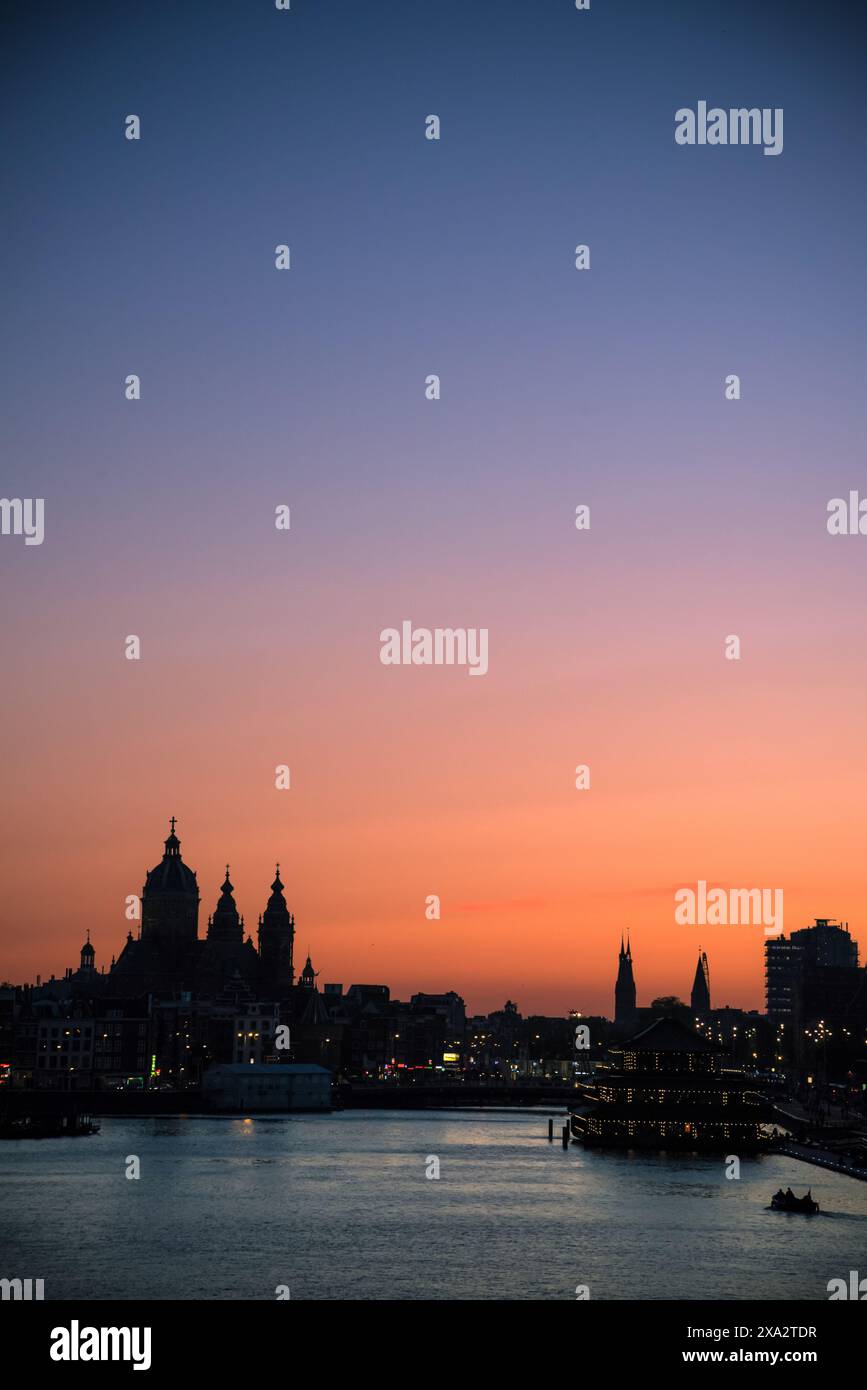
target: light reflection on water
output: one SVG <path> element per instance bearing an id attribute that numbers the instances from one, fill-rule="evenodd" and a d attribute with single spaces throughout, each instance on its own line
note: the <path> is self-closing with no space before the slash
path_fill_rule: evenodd
<path id="1" fill-rule="evenodd" d="M 0 1276 L 45 1278 L 47 1298 L 149 1298 L 270 1299 L 278 1284 L 289 1284 L 292 1299 L 574 1299 L 576 1285 L 589 1284 L 592 1299 L 827 1299 L 827 1280 L 867 1269 L 867 1184 L 781 1157 L 742 1160 L 740 1180 L 726 1180 L 724 1159 L 592 1152 L 547 1142 L 547 1116 L 535 1112 L 345 1112 L 336 1114 L 252 1119 L 181 1117 L 102 1119 L 101 1135 L 77 1140 L 18 1141 L 0 1146 Z M 816 1218 L 767 1211 L 772 1191 L 790 1185 L 799 1192 L 811 1187 L 823 1210 Z M 141 1180 L 126 1179 L 126 1158 L 133 1153 L 141 1158 Z M 440 1158 L 440 1180 L 424 1177 L 429 1155 Z"/>

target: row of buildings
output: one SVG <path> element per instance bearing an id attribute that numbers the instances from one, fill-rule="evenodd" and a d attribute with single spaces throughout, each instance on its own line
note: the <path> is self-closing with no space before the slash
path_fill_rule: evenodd
<path id="1" fill-rule="evenodd" d="M 733 1041 L 737 1032 L 756 1040 L 769 1063 L 784 1062 L 797 1069 L 810 1069 L 819 1051 L 825 1066 L 830 1058 L 838 1071 L 867 1053 L 867 970 L 859 965 L 859 952 L 846 924 L 818 917 L 811 926 L 768 939 L 765 944 L 766 1014 L 748 1013 L 729 1007 L 712 1009 L 710 991 L 710 975 L 707 955 L 700 950 L 689 1002 L 689 1011 L 695 1024 L 719 1041 Z M 631 946 L 621 943 L 615 992 L 615 1022 L 625 1030 L 650 1022 L 659 1011 L 638 1009 Z"/>
<path id="2" fill-rule="evenodd" d="M 649 1010 L 638 1009 L 631 946 L 621 943 L 615 994 L 615 1026 L 623 1036 L 610 1042 L 606 1057 L 588 1078 L 580 1078 L 571 1126 L 573 1136 L 587 1146 L 750 1153 L 769 1145 L 769 1121 L 779 1119 L 767 1082 L 775 1072 L 814 1111 L 816 1101 L 863 1104 L 867 1071 L 867 973 L 858 964 L 858 949 L 845 924 L 818 918 L 811 927 L 768 940 L 765 948 L 767 1012 L 763 1015 L 712 1008 L 708 956 L 700 950 L 688 1007 L 676 1000 L 656 1000 Z"/>
<path id="3" fill-rule="evenodd" d="M 385 984 L 320 984 L 309 955 L 297 977 L 294 964 L 295 926 L 278 867 L 253 940 L 239 914 L 228 869 L 203 937 L 199 935 L 200 895 L 195 872 L 184 863 L 173 818 L 160 862 L 146 874 L 141 900 L 141 927 L 107 968 L 98 969 L 89 933 L 76 968 L 36 985 L 0 987 L 0 1083 L 77 1091 L 122 1087 L 199 1086 L 208 1069 L 217 1065 L 318 1064 L 348 1079 L 421 1079 L 458 1073 L 492 1083 L 544 1077 L 568 1082 L 615 1044 L 665 1018 L 677 1018 L 737 1064 L 755 1069 L 815 1068 L 820 1059 L 826 1075 L 843 1070 L 867 1051 L 867 989 L 856 946 L 846 927 L 822 918 L 809 928 L 767 941 L 767 1013 L 712 1007 L 708 957 L 700 950 L 688 1004 L 670 996 L 639 1008 L 631 943 L 620 943 L 613 1018 L 523 1016 L 513 1001 L 488 1016 L 469 1017 L 458 993 L 414 994 L 408 1002 L 393 999 Z M 587 1045 L 575 1045 L 579 1024 L 586 1029 Z"/>
<path id="4" fill-rule="evenodd" d="M 90 933 L 81 949 L 79 965 L 42 983 L 0 989 L 0 1080 L 14 1086 L 74 1090 L 126 1087 L 198 1087 L 206 1070 L 216 1066 L 259 1066 L 271 1063 L 317 1063 L 337 1074 L 361 1076 L 393 1070 L 458 1067 L 463 1060 L 466 1023 L 463 1002 L 455 995 L 414 995 L 408 1004 L 391 1000 L 387 986 L 326 984 L 321 991 L 310 956 L 297 977 L 294 965 L 295 921 L 287 905 L 279 865 L 253 941 L 237 908 L 228 868 L 203 938 L 198 934 L 200 897 L 196 874 L 183 861 L 173 818 L 160 862 L 147 873 L 141 896 L 141 929 L 137 938 L 130 931 L 122 951 L 107 969 L 98 969 Z"/>

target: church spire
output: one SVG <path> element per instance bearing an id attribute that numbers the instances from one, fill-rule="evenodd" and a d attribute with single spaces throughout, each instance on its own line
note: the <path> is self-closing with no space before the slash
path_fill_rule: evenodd
<path id="1" fill-rule="evenodd" d="M 711 1007 L 709 983 L 709 972 L 707 956 L 699 947 L 699 955 L 691 995 L 691 1007 L 694 1014 L 701 1015 L 710 1012 Z"/>
<path id="2" fill-rule="evenodd" d="M 234 889 L 229 876 L 229 865 L 226 864 L 225 878 L 221 888 L 221 895 L 212 917 L 209 922 L 207 936 L 209 940 L 216 940 L 233 943 L 239 945 L 243 943 L 243 927 L 233 895 Z"/>
<path id="3" fill-rule="evenodd" d="M 294 965 L 293 961 L 295 925 L 294 918 L 287 908 L 278 862 L 266 909 L 259 919 L 258 937 L 263 989 L 274 991 L 276 996 L 289 990 L 294 983 Z"/>
<path id="4" fill-rule="evenodd" d="M 627 934 L 627 946 L 624 952 L 622 934 L 617 977 L 615 988 L 615 1023 L 634 1021 L 637 1013 L 636 1002 L 636 988 L 633 973 L 633 964 L 631 954 L 631 945 Z"/>
<path id="5" fill-rule="evenodd" d="M 271 886 L 271 897 L 269 900 L 268 907 L 274 907 L 278 909 L 281 905 L 285 908 L 284 889 L 280 876 L 280 866 L 278 861 L 275 867 L 275 878 Z"/>

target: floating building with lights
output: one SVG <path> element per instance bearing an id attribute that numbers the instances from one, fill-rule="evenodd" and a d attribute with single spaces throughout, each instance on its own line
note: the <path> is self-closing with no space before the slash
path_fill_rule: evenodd
<path id="1" fill-rule="evenodd" d="M 676 1017 L 663 1017 L 611 1050 L 618 1063 L 610 1070 L 598 1072 L 595 1084 L 582 1088 L 582 1107 L 571 1119 L 572 1136 L 588 1146 L 653 1149 L 709 1150 L 740 1153 L 755 1152 L 762 1144 L 762 1103 L 760 1095 L 747 1089 L 749 1083 L 743 1072 L 723 1067 L 723 1049 L 699 1035 Z"/>

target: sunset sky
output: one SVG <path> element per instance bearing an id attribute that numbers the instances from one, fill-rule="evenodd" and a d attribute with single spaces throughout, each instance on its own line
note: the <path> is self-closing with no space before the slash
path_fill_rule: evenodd
<path id="1" fill-rule="evenodd" d="M 7 26 L 3 156 L 6 361 L 3 496 L 45 498 L 45 543 L 0 536 L 3 816 L 0 844 L 0 979 L 31 980 L 75 964 L 88 927 L 101 965 L 122 949 L 125 901 L 160 857 L 171 814 L 202 893 L 201 933 L 229 860 L 239 908 L 253 934 L 278 859 L 297 926 L 296 968 L 310 950 L 321 981 L 388 983 L 395 997 L 454 988 L 476 1013 L 515 999 L 523 1012 L 611 1012 L 620 931 L 631 930 L 639 1005 L 664 992 L 688 996 L 699 945 L 709 953 L 713 1003 L 763 1008 L 762 926 L 676 927 L 674 891 L 697 884 L 784 889 L 786 931 L 829 915 L 867 943 L 864 833 L 867 537 L 830 537 L 827 502 L 866 485 L 865 442 L 863 88 L 847 5 L 792 3 L 786 34 L 750 0 L 718 8 L 595 0 L 586 14 L 564 0 L 383 1 L 294 0 L 292 5 L 193 3 L 44 5 Z M 785 109 L 785 149 L 677 147 L 673 113 L 699 102 Z M 417 626 L 487 627 L 490 670 L 382 666 L 379 632 L 408 618 Z M 591 245 L 591 271 L 574 270 L 575 244 Z M 723 399 L 727 374 L 740 374 L 742 400 Z M 127 113 L 141 116 L 141 141 L 123 138 Z M 141 375 L 141 401 L 123 398 L 127 374 Z M 274 789 L 275 766 L 291 766 L 291 791 Z M 424 399 L 428 374 L 442 376 L 442 400 Z M 441 116 L 442 139 L 423 138 L 428 113 Z M 275 270 L 274 246 L 286 242 L 293 268 Z M 727 635 L 741 636 L 742 660 L 724 659 Z M 591 506 L 591 530 L 574 529 L 577 504 Z M 291 506 L 291 531 L 275 530 L 274 509 Z M 141 661 L 124 659 L 127 635 L 141 637 Z M 574 789 L 579 763 L 591 765 L 591 790 Z M 441 895 L 441 921 L 424 916 L 429 894 Z"/>

